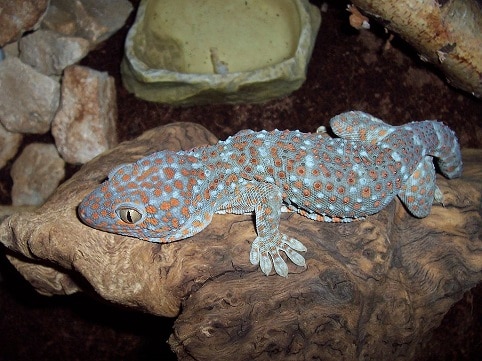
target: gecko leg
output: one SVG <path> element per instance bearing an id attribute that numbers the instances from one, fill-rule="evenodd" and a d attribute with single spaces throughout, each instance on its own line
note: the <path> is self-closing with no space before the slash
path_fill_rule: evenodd
<path id="1" fill-rule="evenodd" d="M 398 196 L 402 202 L 413 215 L 417 217 L 425 217 L 429 215 L 434 200 L 439 202 L 443 202 L 443 196 L 436 184 L 435 173 L 435 168 L 433 164 L 433 158 L 430 156 L 426 156 L 417 167 L 412 175 L 407 180 L 400 191 Z"/>
<path id="2" fill-rule="evenodd" d="M 305 267 L 305 258 L 296 251 L 306 251 L 306 247 L 299 241 L 280 232 L 279 229 L 282 201 L 282 195 L 280 189 L 274 184 L 253 181 L 238 184 L 234 192 L 234 197 L 229 197 L 230 200 L 223 204 L 222 208 L 231 213 L 242 213 L 254 210 L 255 214 L 256 229 L 258 235 L 252 244 L 250 254 L 250 262 L 255 265 L 259 264 L 262 271 L 268 276 L 274 267 L 276 273 L 284 277 L 288 276 L 288 267 L 280 252 L 284 252 L 290 260 L 299 266 Z"/>

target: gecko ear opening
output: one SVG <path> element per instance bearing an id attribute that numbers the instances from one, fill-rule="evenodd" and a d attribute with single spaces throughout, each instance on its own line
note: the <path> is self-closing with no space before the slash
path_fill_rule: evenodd
<path id="1" fill-rule="evenodd" d="M 119 209 L 116 212 L 121 220 L 126 223 L 130 224 L 134 224 L 138 222 L 142 219 L 142 215 L 139 211 L 135 210 L 137 209 L 124 207 Z"/>

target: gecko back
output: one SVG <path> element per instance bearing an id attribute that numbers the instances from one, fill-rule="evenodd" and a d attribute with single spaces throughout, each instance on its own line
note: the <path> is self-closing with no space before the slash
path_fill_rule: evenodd
<path id="1" fill-rule="evenodd" d="M 414 122 L 399 126 L 392 126 L 364 112 L 353 111 L 341 114 L 331 119 L 330 123 L 334 133 L 344 139 L 379 144 L 382 148 L 390 149 L 391 155 L 395 160 L 407 165 L 416 165 L 415 169 L 409 171 L 409 177 L 403 181 L 398 196 L 407 208 L 415 217 L 426 217 L 430 212 L 433 200 L 442 201 L 442 194 L 436 185 L 434 160 L 440 172 L 449 179 L 461 177 L 463 166 L 460 148 L 456 135 L 450 128 L 438 121 L 426 121 Z"/>

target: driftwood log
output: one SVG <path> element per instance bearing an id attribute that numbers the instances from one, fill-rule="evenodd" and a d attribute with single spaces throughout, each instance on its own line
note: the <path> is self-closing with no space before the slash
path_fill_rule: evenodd
<path id="1" fill-rule="evenodd" d="M 413 46 L 420 55 L 421 59 L 434 65 L 444 73 L 449 83 L 472 94 L 477 97 L 482 98 L 482 3 L 478 0 L 399 0 L 395 1 L 377 0 L 352 0 L 354 4 L 389 30 L 399 35 L 406 41 Z"/>
<path id="2" fill-rule="evenodd" d="M 250 243 L 256 237 L 252 216 L 217 215 L 210 226 L 192 238 L 169 244 L 160 245 L 95 230 L 83 225 L 76 216 L 76 208 L 82 198 L 101 182 L 114 165 L 132 161 L 159 149 L 185 149 L 217 141 L 213 135 L 199 125 L 188 123 L 178 123 L 150 130 L 135 140 L 124 143 L 87 164 L 67 182 L 39 209 L 14 214 L 4 219 L 0 227 L 0 240 L 7 249 L 7 257 L 22 275 L 42 294 L 67 294 L 93 290 L 107 300 L 154 314 L 177 318 L 169 343 L 180 360 L 288 360 L 321 359 L 325 360 L 410 359 L 416 355 L 422 341 L 441 321 L 445 313 L 466 291 L 482 281 L 482 234 L 481 229 L 482 151 L 464 151 L 465 170 L 462 178 L 448 181 L 442 177 L 436 178 L 444 196 L 444 205 L 435 205 L 429 218 L 417 219 L 410 216 L 398 201 L 393 202 L 382 212 L 363 221 L 346 224 L 332 224 L 312 221 L 296 214 L 285 214 L 280 225 L 283 232 L 294 235 L 307 246 L 307 269 L 290 265 L 292 273 L 286 279 L 275 275 L 267 277 L 249 262 Z"/>

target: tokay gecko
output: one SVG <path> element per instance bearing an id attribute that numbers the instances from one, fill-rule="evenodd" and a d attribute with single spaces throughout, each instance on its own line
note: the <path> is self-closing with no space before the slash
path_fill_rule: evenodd
<path id="1" fill-rule="evenodd" d="M 350 222 L 378 212 L 398 196 L 409 212 L 418 218 L 429 215 L 433 200 L 442 201 L 442 195 L 435 183 L 434 156 L 440 172 L 450 179 L 461 175 L 462 165 L 460 150 L 456 136 L 447 126 L 435 121 L 414 122 L 400 126 L 391 126 L 368 114 L 356 110 L 336 116 L 330 121 L 331 129 L 339 137 L 331 138 L 325 134 L 294 131 L 259 131 L 244 130 L 214 145 L 196 148 L 186 151 L 159 151 L 133 163 L 119 166 L 111 171 L 107 180 L 83 200 L 79 207 L 79 216 L 84 223 L 100 230 L 162 243 L 185 239 L 203 230 L 211 221 L 214 213 L 229 213 L 242 214 L 254 211 L 257 236 L 251 244 L 250 262 L 258 265 L 267 276 L 273 268 L 280 276 L 287 276 L 288 268 L 281 251 L 298 266 L 305 266 L 305 259 L 299 252 L 307 250 L 300 241 L 279 231 L 281 208 L 296 212 L 313 220 L 331 222 Z"/>

